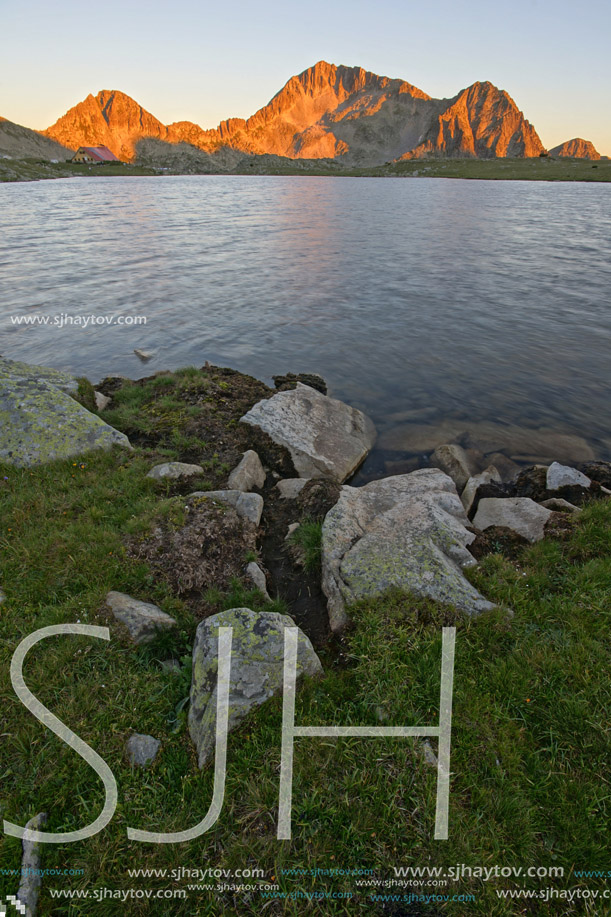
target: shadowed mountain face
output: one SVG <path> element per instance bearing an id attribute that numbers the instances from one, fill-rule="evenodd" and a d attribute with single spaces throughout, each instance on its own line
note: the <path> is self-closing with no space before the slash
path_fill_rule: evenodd
<path id="1" fill-rule="evenodd" d="M 574 138 L 549 150 L 550 156 L 559 157 L 566 157 L 595 160 L 599 160 L 601 156 L 590 141 L 587 141 L 580 138 Z"/>
<path id="2" fill-rule="evenodd" d="M 57 159 L 62 161 L 72 156 L 72 151 L 66 148 L 59 143 L 47 137 L 36 131 L 27 128 L 0 117 L 0 155 L 15 158 L 21 158 L 30 157 L 48 160 Z"/>
<path id="3" fill-rule="evenodd" d="M 534 128 L 524 118 L 509 95 L 488 83 L 476 83 L 449 100 L 436 100 L 405 81 L 379 76 L 365 70 L 320 62 L 299 75 L 292 77 L 272 100 L 247 120 L 233 119 L 222 122 L 217 129 L 205 130 L 190 122 L 178 122 L 165 126 L 121 91 L 104 91 L 86 98 L 43 133 L 73 149 L 81 145 L 107 145 L 120 159 L 135 159 L 137 142 L 147 137 L 171 143 L 184 142 L 210 153 L 224 146 L 245 153 L 266 154 L 309 159 L 341 157 L 348 164 L 372 165 L 399 158 L 454 157 L 537 156 L 544 149 Z"/>

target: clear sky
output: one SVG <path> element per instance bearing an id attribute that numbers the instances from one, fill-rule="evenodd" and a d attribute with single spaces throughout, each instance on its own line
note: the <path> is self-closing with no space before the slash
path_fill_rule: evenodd
<path id="1" fill-rule="evenodd" d="M 44 0 L 0 0 L 0 115 L 31 128 L 44 129 L 85 96 L 103 89 L 122 89 L 165 123 L 186 119 L 210 128 L 226 117 L 247 117 L 267 102 L 290 77 L 321 59 L 337 64 L 356 65 L 383 75 L 406 79 L 434 97 L 450 97 L 476 80 L 488 80 L 509 92 L 548 148 L 577 136 L 593 141 L 599 152 L 611 156 L 611 3 L 607 0 L 576 3 L 565 0 L 513 0 L 509 3 L 479 0 L 417 0 L 390 0 L 377 5 L 368 0 L 301 0 L 297 3 L 268 0 L 224 2 L 203 0 L 61 0 L 55 3 Z"/>

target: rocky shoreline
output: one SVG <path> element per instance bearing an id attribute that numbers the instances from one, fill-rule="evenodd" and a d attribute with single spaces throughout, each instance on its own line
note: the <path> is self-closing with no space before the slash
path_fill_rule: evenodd
<path id="1" fill-rule="evenodd" d="M 324 678 L 320 649 L 334 643 L 341 655 L 343 635 L 350 626 L 350 605 L 400 590 L 426 602 L 433 600 L 454 614 L 476 617 L 497 607 L 476 589 L 466 574 L 485 554 L 514 552 L 544 538 L 564 539 L 586 504 L 611 497 L 611 463 L 586 460 L 574 466 L 556 461 L 521 468 L 499 450 L 482 470 L 483 455 L 454 442 L 439 443 L 428 455 L 429 467 L 401 470 L 356 487 L 348 483 L 376 443 L 376 428 L 365 414 L 327 395 L 324 381 L 317 376 L 278 376 L 275 390 L 235 371 L 210 366 L 157 375 L 137 382 L 109 377 L 95 390 L 88 382 L 51 369 L 0 359 L 0 462 L 18 469 L 37 469 L 55 461 L 85 462 L 92 450 L 111 450 L 119 463 L 136 449 L 151 457 L 147 476 L 164 512 L 124 537 L 127 556 L 148 564 L 153 579 L 162 578 L 191 611 L 197 624 L 192 649 L 189 728 L 201 768 L 209 763 L 214 748 L 218 627 L 233 627 L 233 657 L 228 726 L 234 729 L 257 707 L 282 691 L 283 629 L 296 623 L 299 629 L 298 675 Z M 101 614 L 136 646 L 147 645 L 178 625 L 175 619 L 143 592 L 135 597 L 116 590 L 108 593 Z M 156 736 L 132 735 L 126 754 L 136 766 L 149 766 L 160 745 Z M 215 610 L 215 595 L 237 587 L 259 591 L 260 605 Z M 284 600 L 287 613 L 276 611 L 277 600 Z M 167 461 L 169 443 L 179 455 Z"/>

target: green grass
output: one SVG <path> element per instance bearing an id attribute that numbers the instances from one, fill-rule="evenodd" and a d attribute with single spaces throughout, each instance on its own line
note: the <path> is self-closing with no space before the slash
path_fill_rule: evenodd
<path id="1" fill-rule="evenodd" d="M 433 841 L 436 772 L 426 765 L 417 739 L 297 739 L 295 749 L 292 841 L 276 840 L 280 751 L 281 700 L 270 700 L 230 736 L 225 801 L 219 822 L 199 840 L 176 846 L 140 844 L 126 840 L 126 826 L 158 831 L 181 830 L 198 822 L 208 810 L 212 789 L 211 770 L 199 772 L 185 725 L 192 641 L 197 621 L 145 565 L 126 558 L 121 535 L 157 511 L 164 496 L 146 476 L 152 455 L 137 449 L 132 453 L 115 452 L 29 470 L 0 467 L 0 565 L 6 598 L 0 616 L 1 815 L 20 825 L 43 809 L 49 813 L 48 831 L 71 830 L 91 822 L 101 810 L 104 789 L 91 769 L 20 706 L 9 683 L 9 661 L 19 641 L 41 626 L 73 621 L 110 625 L 111 643 L 80 637 L 53 638 L 38 645 L 25 662 L 25 678 L 33 693 L 107 760 L 119 784 L 119 804 L 112 823 L 97 836 L 74 845 L 47 845 L 43 867 L 83 869 L 83 875 L 44 878 L 39 914 L 54 917 L 118 917 L 127 911 L 119 901 L 53 900 L 49 889 L 187 888 L 184 880 L 129 877 L 128 868 L 259 867 L 287 893 L 346 892 L 352 899 L 266 901 L 258 894 L 190 892 L 187 898 L 155 905 L 137 899 L 129 902 L 129 914 L 199 915 L 408 914 L 371 901 L 371 889 L 356 886 L 354 877 L 286 875 L 284 869 L 369 869 L 380 879 L 392 877 L 392 865 L 562 866 L 566 880 L 526 880 L 527 887 L 603 887 L 594 880 L 575 879 L 571 869 L 608 869 L 609 781 L 609 624 L 611 585 L 611 501 L 586 507 L 569 539 L 527 548 L 516 564 L 494 554 L 471 575 L 479 589 L 515 614 L 509 624 L 504 610 L 472 622 L 457 618 L 449 841 Z M 331 651 L 322 654 L 326 678 L 307 684 L 298 696 L 296 720 L 301 724 L 435 724 L 438 710 L 441 626 L 455 620 L 452 611 L 396 593 L 351 608 L 354 627 L 346 639 L 341 660 Z M 144 648 L 133 648 L 102 607 L 108 589 L 117 589 L 156 603 L 179 620 L 179 629 Z M 524 902 L 499 901 L 495 889 L 514 886 L 510 880 L 464 882 L 436 892 L 474 894 L 474 902 L 438 904 L 441 914 L 503 917 L 527 913 Z M 132 771 L 124 757 L 124 743 L 132 730 L 160 737 L 163 749 L 151 769 Z M 0 843 L 0 895 L 16 892 L 16 879 L 1 874 L 20 865 L 20 841 L 4 836 Z M 209 594 L 216 608 L 261 603 L 260 595 L 236 583 L 228 594 Z M 584 914 L 579 903 L 539 902 L 534 914 Z M 168 658 L 181 662 L 175 672 L 161 667 Z"/>
<path id="2" fill-rule="evenodd" d="M 452 159 L 409 160 L 401 162 L 391 162 L 378 166 L 359 168 L 346 167 L 340 160 L 302 160 L 297 163 L 287 158 L 277 158 L 272 162 L 246 158 L 234 171 L 241 174 L 295 175 L 365 177 L 412 176 L 420 178 L 433 177 L 499 180 L 571 181 L 606 182 L 611 181 L 611 160 L 592 161 L 579 159 L 534 157 L 526 159 L 499 158 L 486 160 Z M 134 175 L 160 175 L 156 168 L 134 164 L 109 164 L 101 167 L 66 163 L 53 164 L 30 159 L 26 160 L 0 160 L 0 181 L 24 181 L 75 176 L 92 177 Z M 171 168 L 162 174 L 180 174 L 180 169 Z"/>
<path id="3" fill-rule="evenodd" d="M 305 519 L 300 523 L 298 528 L 291 534 L 290 541 L 295 545 L 299 547 L 303 557 L 303 565 L 308 572 L 313 572 L 320 571 L 321 565 L 322 539 L 322 521 L 310 519 Z"/>

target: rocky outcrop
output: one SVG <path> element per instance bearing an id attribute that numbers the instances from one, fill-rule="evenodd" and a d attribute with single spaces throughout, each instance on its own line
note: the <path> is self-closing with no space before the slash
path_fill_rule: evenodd
<path id="1" fill-rule="evenodd" d="M 107 146 L 120 160 L 131 161 L 134 157 L 135 142 L 147 136 L 165 140 L 169 139 L 168 128 L 125 93 L 115 90 L 103 90 L 95 96 L 90 94 L 86 99 L 75 106 L 44 132 L 46 136 L 64 145 L 76 149 L 80 146 Z"/>
<path id="2" fill-rule="evenodd" d="M 338 400 L 326 396 L 308 386 L 298 383 L 294 389 L 280 392 L 259 402 L 241 418 L 242 422 L 257 427 L 270 436 L 274 443 L 286 447 L 289 451 L 296 470 L 301 478 L 329 478 L 340 483 L 346 480 L 362 462 L 375 442 L 376 432 L 372 421 L 363 413 Z"/>
<path id="3" fill-rule="evenodd" d="M 584 140 L 580 138 L 574 138 L 559 145 L 549 150 L 549 155 L 553 157 L 580 158 L 579 159 L 599 160 L 601 156 L 595 148 L 592 142 Z"/>
<path id="4" fill-rule="evenodd" d="M 398 158 L 409 159 L 442 156 L 456 158 L 535 157 L 545 150 L 533 126 L 527 121 L 510 96 L 489 82 L 476 83 L 459 93 L 435 119 L 424 135 L 422 141 Z"/>
<path id="5" fill-rule="evenodd" d="M 469 521 L 450 477 L 437 469 L 422 469 L 408 474 L 381 479 L 358 488 L 343 486 L 338 501 L 324 519 L 322 537 L 322 583 L 328 602 L 329 617 L 332 630 L 341 631 L 347 623 L 345 606 L 359 599 L 377 596 L 392 587 L 452 605 L 471 615 L 494 607 L 464 578 L 463 568 L 475 565 L 476 561 L 466 548 L 476 537 L 467 528 Z"/>
<path id="6" fill-rule="evenodd" d="M 0 156 L 7 156 L 11 158 L 30 158 L 64 161 L 73 156 L 73 150 L 39 132 L 14 123 L 6 119 L 0 117 Z"/>
<path id="7" fill-rule="evenodd" d="M 199 766 L 204 767 L 215 748 L 218 662 L 218 627 L 232 627 L 232 635 L 228 730 L 234 730 L 251 710 L 282 691 L 284 666 L 284 629 L 295 626 L 291 617 L 271 612 L 255 612 L 247 608 L 234 608 L 217 614 L 201 622 L 197 628 L 193 652 L 193 663 L 189 718 L 189 730 L 198 753 Z M 322 666 L 308 638 L 300 629 L 298 635 L 297 676 L 318 676 L 323 674 Z"/>
<path id="8" fill-rule="evenodd" d="M 4 359 L 0 361 L 0 461 L 23 467 L 79 456 L 98 449 L 108 449 L 115 445 L 131 448 L 127 437 L 87 410 L 66 392 L 76 389 L 76 381 L 66 374 L 43 367 L 33 366 Z"/>
<path id="9" fill-rule="evenodd" d="M 132 160 L 136 155 L 136 144 L 156 142 L 182 146 L 181 159 L 191 156 L 200 170 L 215 166 L 205 159 L 206 155 L 220 156 L 223 169 L 228 150 L 249 155 L 271 155 L 295 160 L 337 158 L 351 164 L 376 165 L 392 160 L 435 156 L 470 157 L 536 156 L 544 150 L 534 128 L 526 120 L 509 95 L 488 82 L 473 84 L 451 99 L 435 99 L 406 81 L 378 75 L 358 67 L 338 66 L 321 61 L 290 79 L 270 101 L 248 119 L 230 118 L 214 129 L 205 129 L 187 120 L 164 125 L 130 97 L 116 90 L 105 90 L 80 102 L 44 132 L 48 137 L 72 147 L 104 144 L 121 159 Z M 138 158 L 160 155 L 150 146 L 137 149 Z"/>

